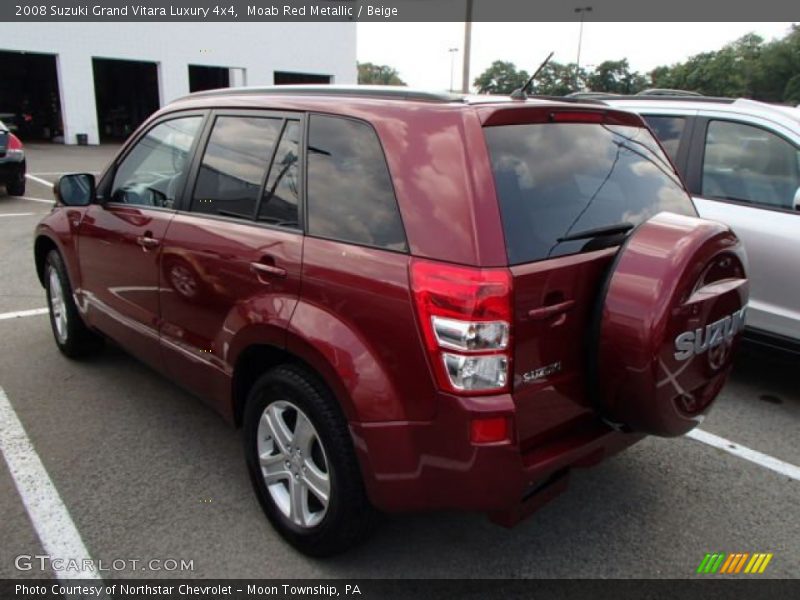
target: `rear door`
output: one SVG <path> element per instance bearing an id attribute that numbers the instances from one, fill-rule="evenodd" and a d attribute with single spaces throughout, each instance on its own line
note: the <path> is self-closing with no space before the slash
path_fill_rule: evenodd
<path id="1" fill-rule="evenodd" d="M 690 175 L 687 181 L 695 197 L 695 204 L 701 216 L 728 224 L 744 242 L 750 265 L 751 296 L 748 313 L 748 326 L 774 335 L 800 340 L 800 279 L 798 275 L 797 258 L 800 253 L 800 212 L 795 207 L 795 198 L 800 188 L 800 136 L 766 120 L 753 118 L 746 120 L 729 114 L 708 112 L 698 124 L 692 146 Z"/>
<path id="2" fill-rule="evenodd" d="M 601 235 L 591 232 L 623 224 L 636 226 L 662 210 L 695 215 L 691 201 L 669 161 L 646 128 L 635 125 L 636 119 L 625 125 L 606 123 L 596 114 L 571 111 L 538 123 L 518 123 L 484 127 L 485 135 L 492 163 L 514 289 L 514 395 L 517 408 L 519 434 L 523 447 L 546 442 L 565 433 L 565 429 L 596 418 L 590 409 L 585 378 L 590 352 L 595 309 L 606 274 L 626 233 Z"/>
<path id="3" fill-rule="evenodd" d="M 303 243 L 299 200 L 303 185 L 299 174 L 303 120 L 300 114 L 257 111 L 218 111 L 214 113 L 194 165 L 192 181 L 186 192 L 181 209 L 172 221 L 164 243 L 160 273 L 162 327 L 161 332 L 167 369 L 177 381 L 211 401 L 223 402 L 230 395 L 230 356 L 234 336 L 246 328 L 258 327 L 258 341 L 283 346 L 285 329 L 298 300 Z"/>
<path id="4" fill-rule="evenodd" d="M 175 213 L 175 203 L 183 188 L 190 158 L 201 129 L 204 117 L 203 112 L 168 116 L 148 128 L 121 157 L 99 186 L 99 203 L 89 206 L 81 222 L 78 249 L 81 277 L 81 289 L 79 294 L 88 305 L 88 318 L 91 324 L 110 336 L 132 353 L 150 364 L 161 365 L 158 337 L 159 311 L 159 259 L 166 230 Z"/>

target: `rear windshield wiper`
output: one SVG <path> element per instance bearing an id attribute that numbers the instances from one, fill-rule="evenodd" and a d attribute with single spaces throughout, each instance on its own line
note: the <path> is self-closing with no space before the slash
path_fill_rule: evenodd
<path id="1" fill-rule="evenodd" d="M 623 222 L 617 224 L 591 229 L 581 231 L 564 236 L 557 239 L 559 243 L 570 241 L 588 239 L 599 237 L 617 235 L 626 233 L 635 227 L 631 222 Z"/>

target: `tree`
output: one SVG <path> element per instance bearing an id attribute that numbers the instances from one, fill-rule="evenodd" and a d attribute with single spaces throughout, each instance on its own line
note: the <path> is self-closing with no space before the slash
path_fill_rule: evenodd
<path id="1" fill-rule="evenodd" d="M 614 61 L 608 60 L 597 65 L 587 79 L 588 88 L 593 91 L 621 94 L 635 94 L 648 86 L 648 79 L 638 72 L 631 72 L 627 59 Z"/>
<path id="2" fill-rule="evenodd" d="M 387 65 L 376 65 L 367 61 L 367 63 L 357 63 L 358 73 L 358 84 L 385 85 L 391 85 L 404 86 L 407 84 L 400 78 L 397 70 Z"/>
<path id="3" fill-rule="evenodd" d="M 559 96 L 567 95 L 579 88 L 582 88 L 587 76 L 585 69 L 578 70 L 576 63 L 562 64 L 551 60 L 540 72 L 532 85 L 533 93 L 540 95 Z M 576 85 L 576 70 L 577 72 L 577 88 Z"/>
<path id="4" fill-rule="evenodd" d="M 794 78 L 800 74 L 800 27 L 793 25 L 789 34 L 783 38 L 766 43 L 760 36 L 750 33 L 716 51 L 702 53 L 691 57 L 682 63 L 656 68 L 650 73 L 654 86 L 697 91 L 706 95 L 734 97 L 746 97 L 768 102 L 779 102 L 796 103 L 800 96 L 799 83 Z"/>
<path id="5" fill-rule="evenodd" d="M 518 71 L 513 62 L 499 61 L 493 61 L 492 65 L 473 81 L 473 85 L 478 91 L 478 93 L 487 94 L 509 94 L 516 89 L 523 87 L 529 78 L 529 74 L 525 70 Z"/>

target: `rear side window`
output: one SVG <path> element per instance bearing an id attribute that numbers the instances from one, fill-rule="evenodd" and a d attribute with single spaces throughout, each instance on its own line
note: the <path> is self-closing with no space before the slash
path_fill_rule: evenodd
<path id="1" fill-rule="evenodd" d="M 558 241 L 559 239 L 594 229 L 625 223 L 637 225 L 663 210 L 696 216 L 690 199 L 668 161 L 648 130 L 639 127 L 578 123 L 553 123 L 488 127 L 485 134 L 490 153 L 506 240 L 507 254 L 511 265 L 579 252 L 590 247 L 591 240 Z"/>
<path id="2" fill-rule="evenodd" d="M 380 248 L 402 251 L 407 249 L 406 239 L 384 155 L 376 133 L 365 123 L 343 118 L 313 115 L 310 119 L 307 166 L 307 180 L 308 230 L 311 235 Z"/>
<path id="3" fill-rule="evenodd" d="M 644 118 L 653 130 L 672 160 L 676 160 L 678 150 L 686 122 L 685 117 L 657 116 L 649 116 L 645 115 Z"/>
<path id="4" fill-rule="evenodd" d="M 261 193 L 269 162 L 283 123 L 281 119 L 273 118 L 230 116 L 221 116 L 216 119 L 206 147 L 195 187 L 191 208 L 193 212 L 197 212 L 252 219 Z"/>

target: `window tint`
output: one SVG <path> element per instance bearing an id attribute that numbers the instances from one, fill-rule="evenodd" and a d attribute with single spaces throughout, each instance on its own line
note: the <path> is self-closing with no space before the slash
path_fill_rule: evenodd
<path id="1" fill-rule="evenodd" d="M 275 118 L 232 116 L 221 116 L 216 119 L 206 147 L 195 187 L 192 203 L 192 211 L 253 219 L 273 148 L 280 134 L 282 120 Z"/>
<path id="2" fill-rule="evenodd" d="M 368 124 L 347 119 L 314 115 L 310 119 L 308 150 L 308 194 L 308 231 L 313 235 L 395 250 L 406 250 L 405 236 L 384 155 L 376 134 Z"/>
<path id="3" fill-rule="evenodd" d="M 743 201 L 766 206 L 792 209 L 794 196 L 800 184 L 800 153 L 797 148 L 782 138 L 761 128 L 727 121 L 711 121 L 707 129 L 701 191 L 702 196 Z"/>
<path id="4" fill-rule="evenodd" d="M 129 204 L 172 208 L 184 177 L 189 157 L 189 153 L 202 121 L 201 116 L 172 119 L 156 125 L 141 138 L 118 166 L 113 181 L 110 196 L 111 201 Z"/>
<path id="5" fill-rule="evenodd" d="M 275 155 L 263 194 L 258 214 L 258 220 L 279 225 L 294 227 L 298 227 L 299 183 L 298 171 L 300 132 L 300 124 L 296 121 L 288 121 L 286 125 Z"/>
<path id="6" fill-rule="evenodd" d="M 644 115 L 644 118 L 653 130 L 672 160 L 676 159 L 677 153 L 682 135 L 685 127 L 686 120 L 684 117 L 652 116 Z"/>
<path id="7" fill-rule="evenodd" d="M 638 127 L 564 123 L 498 126 L 485 128 L 485 133 L 491 157 L 505 234 L 508 257 L 512 265 L 578 252 L 591 247 L 592 240 L 558 241 L 572 234 L 625 222 L 635 225 L 662 211 L 696 215 L 690 199 L 648 130 Z"/>

